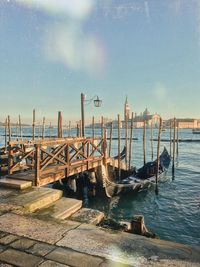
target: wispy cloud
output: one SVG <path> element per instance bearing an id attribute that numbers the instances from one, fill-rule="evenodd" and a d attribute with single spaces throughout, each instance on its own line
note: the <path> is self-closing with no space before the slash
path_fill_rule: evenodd
<path id="1" fill-rule="evenodd" d="M 146 17 L 149 22 L 150 19 L 150 15 L 149 6 L 149 2 L 148 1 L 144 1 L 144 8 Z"/>

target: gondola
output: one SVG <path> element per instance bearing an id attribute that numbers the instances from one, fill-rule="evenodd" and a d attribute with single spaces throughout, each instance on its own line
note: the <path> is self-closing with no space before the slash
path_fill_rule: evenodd
<path id="1" fill-rule="evenodd" d="M 107 196 L 110 197 L 128 193 L 134 193 L 142 191 L 148 189 L 156 180 L 156 170 L 157 160 L 155 160 L 147 163 L 133 174 L 117 182 L 115 181 L 111 181 L 108 177 L 104 177 L 103 185 Z M 163 151 L 160 156 L 159 159 L 159 165 L 158 180 L 161 180 L 165 175 L 169 166 L 171 158 L 166 148 L 164 147 Z"/>

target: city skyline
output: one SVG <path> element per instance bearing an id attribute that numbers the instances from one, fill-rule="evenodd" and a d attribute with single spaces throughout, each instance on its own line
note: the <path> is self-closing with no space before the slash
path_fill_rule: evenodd
<path id="1" fill-rule="evenodd" d="M 123 105 L 127 94 L 131 110 L 138 113 L 148 108 L 151 112 L 160 114 L 163 118 L 178 117 L 200 118 L 198 106 L 200 94 L 199 86 L 200 80 L 199 70 L 200 56 L 200 2 L 195 0 L 185 1 L 140 1 L 133 0 L 103 1 L 99 4 L 93 0 L 59 1 L 43 2 L 35 0 L 1 0 L 0 5 L 0 35 L 1 39 L 0 50 L 1 109 L 0 122 L 9 114 L 15 121 L 19 113 L 25 122 L 30 121 L 33 109 L 35 107 L 37 116 L 41 121 L 43 116 L 53 121 L 57 120 L 57 112 L 61 109 L 64 119 L 75 121 L 80 120 L 80 92 L 86 93 L 86 99 L 90 99 L 96 94 L 104 101 L 101 108 L 96 109 L 91 105 L 86 106 L 86 121 L 90 121 L 93 114 L 97 119 L 101 116 L 115 118 L 119 112 L 123 117 Z"/>

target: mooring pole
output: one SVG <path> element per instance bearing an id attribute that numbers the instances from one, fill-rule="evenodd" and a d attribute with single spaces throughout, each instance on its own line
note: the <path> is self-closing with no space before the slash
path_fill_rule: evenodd
<path id="1" fill-rule="evenodd" d="M 144 120 L 143 135 L 143 151 L 144 165 L 146 164 L 146 120 Z"/>
<path id="2" fill-rule="evenodd" d="M 159 157 L 160 153 L 160 139 L 162 128 L 162 119 L 160 116 L 160 121 L 159 128 L 158 137 L 157 150 L 157 154 L 156 169 L 156 185 L 155 192 L 157 196 L 158 194 L 158 177 L 159 173 L 160 159 Z"/>
<path id="3" fill-rule="evenodd" d="M 42 139 L 46 138 L 45 137 L 45 117 L 43 117 L 42 131 Z"/>
<path id="4" fill-rule="evenodd" d="M 78 138 L 80 134 L 79 129 L 79 123 L 77 123 L 77 136 Z"/>
<path id="5" fill-rule="evenodd" d="M 16 140 L 18 140 L 18 120 L 16 123 Z"/>
<path id="6" fill-rule="evenodd" d="M 120 116 L 118 113 L 118 177 L 120 181 L 121 179 L 121 165 L 120 150 L 120 145 L 121 143 L 120 140 L 121 142 L 120 138 L 121 140 L 120 127 L 121 122 L 120 120 Z"/>
<path id="7" fill-rule="evenodd" d="M 95 126 L 94 128 L 95 123 L 94 116 L 92 118 L 92 137 L 94 141 L 95 133 Z"/>
<path id="8" fill-rule="evenodd" d="M 81 127 L 82 125 L 81 129 L 80 136 L 85 137 L 85 113 L 84 108 L 85 100 L 85 96 L 82 92 L 81 95 L 81 120 L 82 124 Z"/>
<path id="9" fill-rule="evenodd" d="M 19 122 L 20 136 L 21 141 L 22 139 L 22 127 L 21 120 L 21 116 L 19 114 Z"/>
<path id="10" fill-rule="evenodd" d="M 179 140 L 179 124 L 177 120 L 177 138 L 176 142 L 177 140 L 176 147 L 176 153 L 178 156 L 178 152 Z"/>
<path id="11" fill-rule="evenodd" d="M 153 162 L 153 123 L 151 120 L 151 159 Z"/>
<path id="12" fill-rule="evenodd" d="M 8 127 L 7 123 L 7 119 L 6 117 L 5 124 L 5 152 L 7 152 L 7 129 Z"/>
<path id="13" fill-rule="evenodd" d="M 131 126 L 130 133 L 129 148 L 129 171 L 131 169 L 131 165 L 132 153 L 132 146 L 133 132 L 133 113 L 132 111 L 131 120 Z"/>
<path id="14" fill-rule="evenodd" d="M 52 125 L 51 127 L 51 123 L 50 121 L 49 128 L 49 138 L 51 138 L 51 131 Z"/>
<path id="15" fill-rule="evenodd" d="M 68 128 L 69 126 L 68 133 L 68 137 L 71 137 L 71 121 L 69 121 L 69 125 Z"/>
<path id="16" fill-rule="evenodd" d="M 126 143 L 125 142 L 126 149 L 126 153 L 125 160 L 126 166 L 126 170 L 128 170 L 128 117 L 126 113 L 125 118 L 125 137 L 126 141 L 125 139 Z"/>
<path id="17" fill-rule="evenodd" d="M 172 119 L 170 119 L 170 156 L 171 158 L 171 154 L 172 142 Z"/>
<path id="18" fill-rule="evenodd" d="M 57 129 L 58 133 L 57 134 L 58 138 L 62 138 L 62 114 L 60 110 L 58 113 L 58 127 L 57 125 L 58 131 Z"/>
<path id="19" fill-rule="evenodd" d="M 109 149 L 109 157 L 111 157 L 112 143 L 112 134 L 113 126 L 113 122 L 111 122 L 110 127 L 110 136 Z"/>
<path id="20" fill-rule="evenodd" d="M 10 121 L 10 117 L 8 114 L 8 133 L 9 137 L 8 140 L 10 143 L 11 139 L 11 126 Z"/>
<path id="21" fill-rule="evenodd" d="M 32 130 L 32 138 L 34 141 L 35 137 L 35 109 L 33 109 L 33 117 Z"/>
<path id="22" fill-rule="evenodd" d="M 172 170 L 172 179 L 174 179 L 175 165 L 175 143 L 176 139 L 175 141 L 176 137 L 176 119 L 174 116 L 174 121 L 173 128 L 174 126 L 173 139 L 173 155 Z"/>

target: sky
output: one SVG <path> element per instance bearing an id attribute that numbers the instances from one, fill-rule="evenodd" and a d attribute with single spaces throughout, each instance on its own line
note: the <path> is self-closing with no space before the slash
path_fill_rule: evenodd
<path id="1" fill-rule="evenodd" d="M 16 121 L 19 113 L 24 122 L 31 121 L 32 109 L 36 108 L 36 119 L 41 122 L 44 115 L 47 120 L 57 121 L 57 111 L 62 111 L 64 121 L 78 121 L 80 117 L 80 93 L 86 94 L 85 111 L 86 121 L 90 122 L 93 114 L 98 121 L 101 115 L 108 118 L 117 118 L 117 114 L 123 115 L 123 106 L 127 95 L 131 111 L 138 113 L 142 112 L 147 107 L 151 113 L 158 113 L 164 118 L 176 117 L 183 118 L 200 118 L 199 100 L 200 96 L 200 0 L 100 0 L 0 0 L 0 94 L 1 98 L 0 121 L 4 121 L 7 115 L 11 115 L 11 121 Z M 97 94 L 102 101 L 102 108 L 95 108 L 90 101 Z"/>

